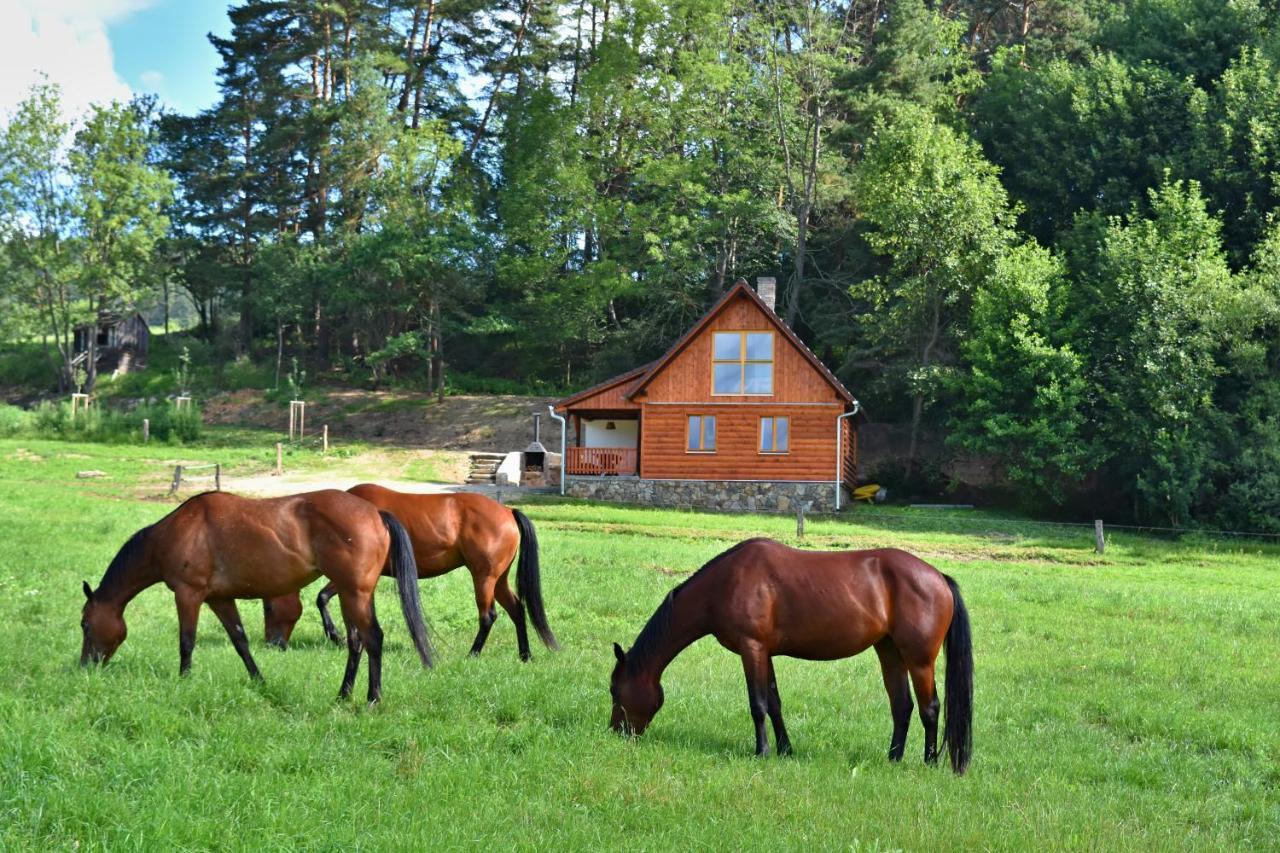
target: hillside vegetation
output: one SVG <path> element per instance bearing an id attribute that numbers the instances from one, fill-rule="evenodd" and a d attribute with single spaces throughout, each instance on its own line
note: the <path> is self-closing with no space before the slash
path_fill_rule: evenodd
<path id="1" fill-rule="evenodd" d="M 144 308 L 156 326 L 190 319 L 214 366 L 284 393 L 340 375 L 375 386 L 402 381 L 428 391 L 553 394 L 641 364 L 665 350 L 737 277 L 776 276 L 780 313 L 880 421 L 908 423 L 913 436 L 945 433 L 954 452 L 989 457 L 1024 508 L 1089 510 L 1148 523 L 1280 531 L 1280 72 L 1280 8 L 1270 0 L 778 0 L 579 0 L 440 3 L 435 0 L 335 0 L 324 4 L 245 0 L 229 4 L 216 103 L 196 116 L 162 111 L 147 98 L 64 117 L 55 87 L 36 86 L 0 132 L 0 336 L 43 347 L 41 368 L 26 375 L 46 388 L 97 388 L 96 360 L 76 360 L 72 329 L 100 312 Z M 939 490 L 940 472 L 906 457 L 900 479 Z"/>

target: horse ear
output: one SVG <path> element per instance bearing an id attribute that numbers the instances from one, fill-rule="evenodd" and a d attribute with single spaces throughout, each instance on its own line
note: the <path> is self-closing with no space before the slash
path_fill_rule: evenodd
<path id="1" fill-rule="evenodd" d="M 625 661 L 625 652 L 618 643 L 614 642 L 613 645 L 614 654 L 618 662 L 621 663 Z"/>
<path id="2" fill-rule="evenodd" d="M 93 596 L 91 587 L 86 581 L 82 581 L 83 591 L 85 596 L 87 600 L 92 600 Z"/>

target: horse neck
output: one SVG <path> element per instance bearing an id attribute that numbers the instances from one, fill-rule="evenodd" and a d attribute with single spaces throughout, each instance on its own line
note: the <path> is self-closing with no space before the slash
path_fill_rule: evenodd
<path id="1" fill-rule="evenodd" d="M 711 632 L 706 603 L 696 588 L 686 588 L 670 600 L 672 609 L 668 629 L 662 634 L 657 643 L 636 669 L 636 675 L 649 675 L 657 682 L 670 663 L 686 648 L 694 642 Z"/>
<path id="2" fill-rule="evenodd" d="M 96 600 L 117 606 L 122 610 L 140 592 L 162 580 L 148 549 L 144 547 L 126 564 L 114 571 L 108 570 L 94 596 Z"/>

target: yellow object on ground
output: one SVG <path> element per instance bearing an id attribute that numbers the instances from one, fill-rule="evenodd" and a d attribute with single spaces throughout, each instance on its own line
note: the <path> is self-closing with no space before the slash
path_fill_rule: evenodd
<path id="1" fill-rule="evenodd" d="M 853 498 L 856 500 L 862 500 L 869 503 L 873 502 L 877 493 L 881 487 L 879 484 L 870 484 L 853 489 Z"/>

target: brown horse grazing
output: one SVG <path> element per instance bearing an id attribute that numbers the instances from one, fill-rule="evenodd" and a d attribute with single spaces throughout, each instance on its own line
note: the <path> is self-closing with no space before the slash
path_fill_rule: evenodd
<path id="1" fill-rule="evenodd" d="M 843 552 L 800 551 L 767 539 L 747 540 L 717 556 L 668 595 L 627 652 L 614 645 L 617 662 L 611 677 L 612 727 L 622 733 L 642 734 L 664 701 L 659 677 L 673 658 L 694 641 L 708 634 L 742 657 L 755 732 L 757 756 L 769 753 L 764 717 L 771 718 L 780 755 L 792 751 L 783 721 L 772 656 L 783 655 L 812 660 L 848 658 L 874 646 L 879 657 L 894 722 L 889 758 L 896 761 L 902 758 L 912 710 L 909 681 L 914 687 L 925 732 L 925 762 L 936 762 L 939 706 L 934 677 L 936 657 L 945 644 L 947 658 L 945 744 L 955 773 L 964 773 L 971 755 L 972 655 L 968 615 L 955 582 L 911 554 L 895 549 Z"/>
<path id="2" fill-rule="evenodd" d="M 420 578 L 437 577 L 466 564 L 472 575 L 480 626 L 470 653 L 479 656 L 497 616 L 494 599 L 506 610 L 515 625 L 520 659 L 528 661 L 530 653 L 524 608 L 543 642 L 552 650 L 559 647 L 546 619 L 540 584 L 538 541 L 532 524 L 524 514 L 477 493 L 424 495 L 402 493 L 374 484 L 359 484 L 348 491 L 403 521 L 412 545 Z M 264 601 L 266 637 L 268 642 L 284 648 L 302 609 L 297 594 Z M 336 588 L 331 582 L 319 594 L 317 602 L 327 635 L 336 642 L 341 642 L 326 607 Z M 519 562 L 517 577 L 518 598 L 511 590 L 507 578 L 518 552 Z"/>
<path id="3" fill-rule="evenodd" d="M 322 574 L 336 586 L 348 632 L 348 662 L 339 696 L 350 695 L 364 646 L 369 650 L 368 702 L 378 702 L 381 692 L 382 632 L 375 615 L 373 593 L 388 556 L 396 574 L 403 613 L 424 666 L 431 664 L 431 651 L 417 593 L 417 571 L 405 530 L 394 517 L 343 491 L 327 490 L 274 499 L 252 500 L 221 492 L 193 496 L 160 521 L 135 533 L 114 557 L 96 591 L 84 584 L 82 665 L 107 662 L 125 639 L 124 607 L 141 591 L 162 581 L 174 592 L 179 621 L 180 675 L 189 673 L 200 606 L 206 602 L 221 621 L 251 677 L 262 679 L 251 655 L 234 599 L 279 596 L 296 591 Z"/>

